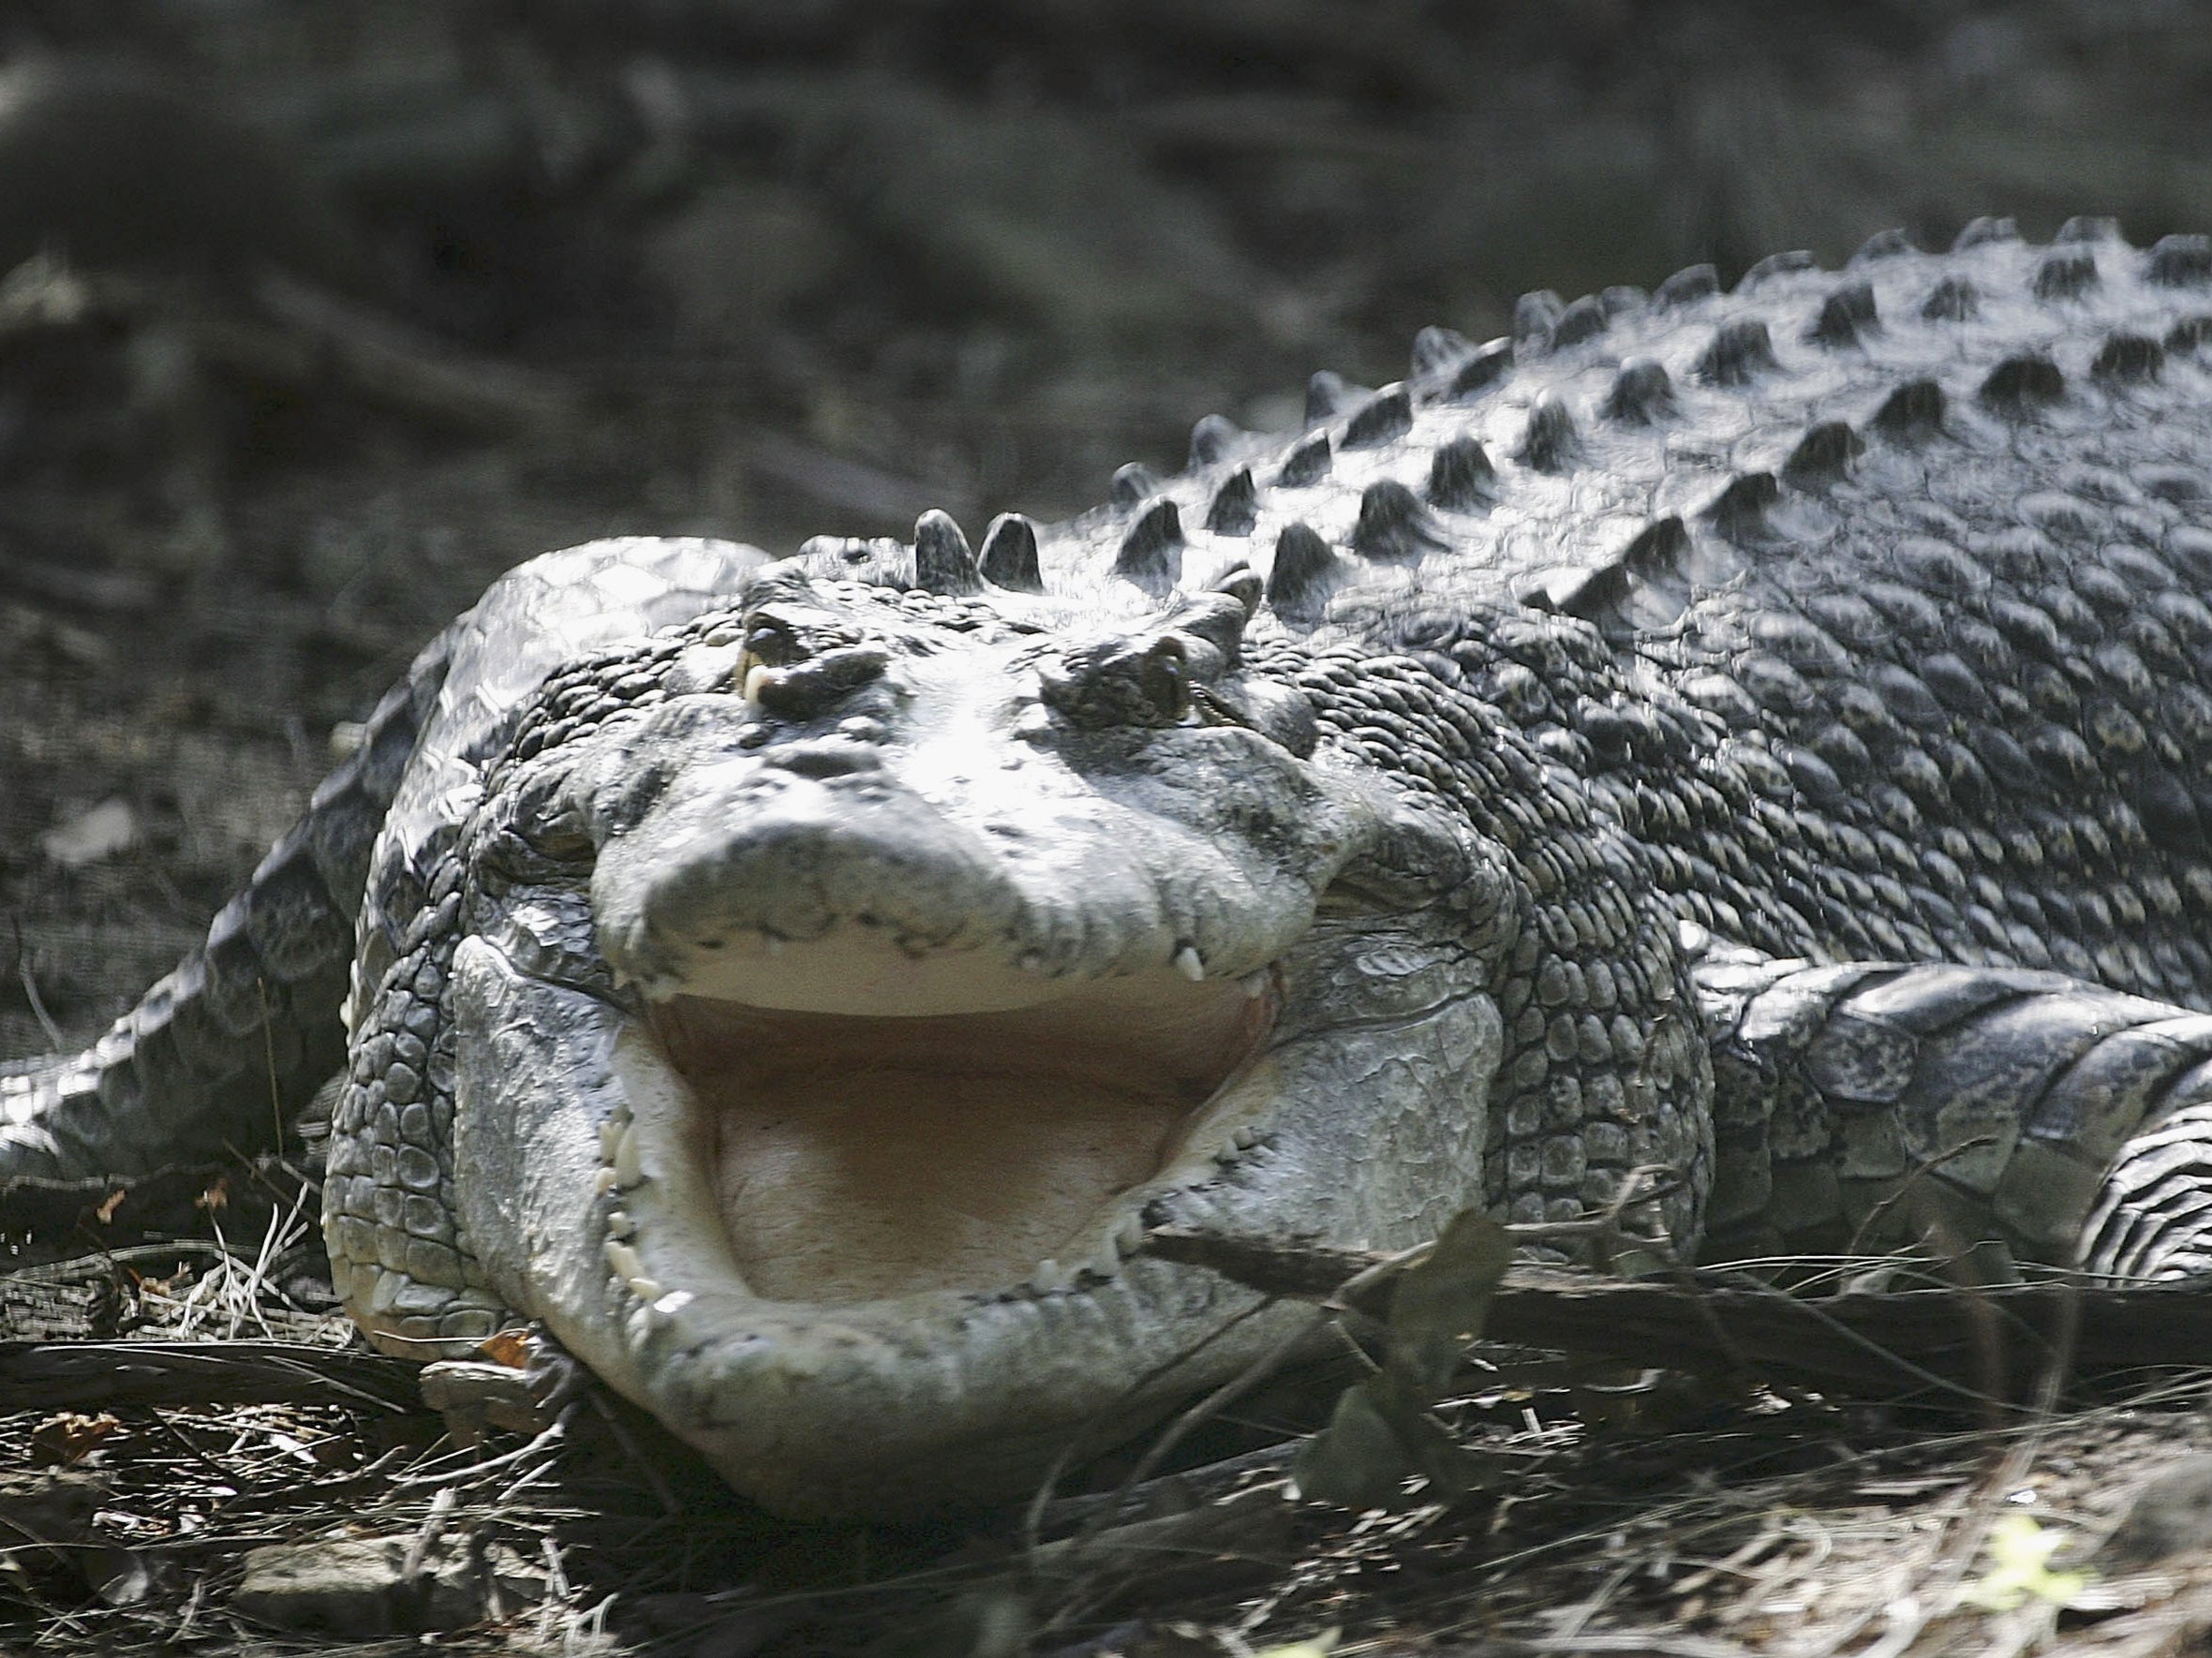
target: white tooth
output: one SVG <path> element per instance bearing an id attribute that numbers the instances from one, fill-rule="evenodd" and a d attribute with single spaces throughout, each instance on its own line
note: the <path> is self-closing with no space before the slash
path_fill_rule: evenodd
<path id="1" fill-rule="evenodd" d="M 742 689 L 743 700 L 749 704 L 756 707 L 760 705 L 760 689 L 768 677 L 771 671 L 765 664 L 756 663 L 746 673 Z"/>
<path id="2" fill-rule="evenodd" d="M 603 1195 L 617 1190 L 617 1172 L 611 1166 L 602 1164 L 596 1171 L 594 1178 L 594 1195 Z"/>
<path id="3" fill-rule="evenodd" d="M 1056 1259 L 1047 1258 L 1040 1262 L 1032 1278 L 1032 1284 L 1038 1289 L 1047 1291 L 1059 1290 L 1065 1287 L 1067 1278 Z"/>
<path id="4" fill-rule="evenodd" d="M 613 1164 L 617 1185 L 626 1189 L 639 1184 L 643 1177 L 638 1137 L 634 1126 L 626 1124 L 616 1146 Z"/>
<path id="5" fill-rule="evenodd" d="M 1146 1230 L 1142 1214 L 1133 1211 L 1121 1218 L 1116 1227 L 1113 1241 L 1115 1249 L 1120 1255 L 1125 1256 L 1135 1253 L 1143 1244 Z"/>
<path id="6" fill-rule="evenodd" d="M 1040 974 L 1045 970 L 1045 959 L 1040 952 L 1031 951 L 1023 954 L 1017 960 L 1017 964 L 1019 970 L 1032 975 Z"/>
<path id="7" fill-rule="evenodd" d="M 1231 1130 L 1230 1139 L 1233 1146 L 1240 1149 L 1248 1149 L 1257 1143 L 1260 1136 L 1258 1132 L 1251 1124 L 1240 1124 Z"/>
<path id="8" fill-rule="evenodd" d="M 667 1293 L 654 1304 L 653 1311 L 664 1316 L 672 1315 L 679 1311 L 695 1298 L 691 1292 L 677 1290 Z"/>
<path id="9" fill-rule="evenodd" d="M 615 1160 L 619 1143 L 630 1120 L 627 1112 L 616 1112 L 603 1121 L 600 1132 L 601 1162 L 612 1163 Z"/>
<path id="10" fill-rule="evenodd" d="M 765 940 L 765 953 L 769 958 L 780 957 L 784 948 L 784 940 L 775 936 L 768 936 Z"/>
<path id="11" fill-rule="evenodd" d="M 658 1301 L 663 1293 L 663 1286 L 657 1281 L 640 1276 L 628 1279 L 628 1287 L 636 1297 L 649 1304 Z"/>
<path id="12" fill-rule="evenodd" d="M 1180 974 L 1192 982 L 1202 982 L 1205 976 L 1204 965 L 1195 946 L 1185 943 L 1174 955 L 1172 964 Z"/>
<path id="13" fill-rule="evenodd" d="M 609 1239 L 603 1247 L 604 1258 L 609 1268 L 615 1275 L 627 1281 L 643 1276 L 642 1262 L 636 1251 L 629 1245 Z"/>
<path id="14" fill-rule="evenodd" d="M 634 1236 L 636 1229 L 635 1221 L 625 1210 L 611 1210 L 606 1218 L 606 1233 L 616 1239 L 627 1239 Z"/>
<path id="15" fill-rule="evenodd" d="M 1239 984 L 1248 999 L 1257 999 L 1265 995 L 1268 988 L 1268 974 L 1264 969 L 1246 975 L 1239 980 Z"/>

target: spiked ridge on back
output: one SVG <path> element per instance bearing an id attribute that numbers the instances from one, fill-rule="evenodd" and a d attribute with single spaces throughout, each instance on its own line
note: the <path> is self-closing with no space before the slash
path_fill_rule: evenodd
<path id="1" fill-rule="evenodd" d="M 2171 307 L 2170 294 L 2212 284 L 2212 241 L 2171 236 L 2144 253 L 2127 247 L 2109 220 L 2071 220 L 2047 248 L 2032 248 L 2007 219 L 1968 224 L 1947 254 L 1923 254 L 1900 231 L 1870 237 L 1840 281 L 1795 252 L 1762 259 L 1725 296 L 1710 266 L 1689 266 L 1653 290 L 1613 289 L 1569 303 L 1541 292 L 1521 300 L 1512 338 L 1479 344 L 1446 328 L 1425 329 L 1413 344 L 1408 379 L 1373 392 L 1326 370 L 1310 378 L 1301 432 L 1272 439 L 1211 415 L 1195 426 L 1185 471 L 1165 479 L 1140 462 L 1121 468 L 1103 511 L 1031 536 L 1042 591 L 1120 580 L 1154 596 L 1245 558 L 1262 572 L 1268 605 L 1299 627 L 1314 626 L 1327 609 L 1320 597 L 1436 582 L 1512 592 L 1540 569 L 1591 572 L 1620 566 L 1620 551 L 1661 523 L 1696 524 L 1687 540 L 1732 543 L 1783 536 L 1809 503 L 1871 462 L 1870 442 L 1892 453 L 1975 437 L 1957 422 L 2033 421 L 2094 389 L 2114 396 L 2158 382 L 2171 359 L 2192 363 L 2212 334 L 2212 311 L 2144 330 L 2127 317 Z M 917 540 L 916 578 L 957 593 L 966 569 L 996 586 L 1027 587 L 1020 535 L 994 527 L 981 558 L 958 559 L 940 526 Z M 1719 466 L 1665 450 L 1664 432 L 1732 428 L 1757 439 Z M 1609 552 L 1584 544 L 1581 524 L 1626 519 Z M 1566 512 L 1560 485 L 1619 503 Z M 1286 535 L 1298 555 L 1282 581 L 1265 577 Z M 1550 521 L 1568 543 L 1543 554 L 1527 537 Z M 1639 508 L 1640 478 L 1658 484 L 1661 497 Z M 1562 577 L 1586 601 L 1605 585 Z M 1331 542 L 1358 555 L 1361 569 L 1344 564 Z M 2083 306 L 2103 319 L 2086 337 Z"/>

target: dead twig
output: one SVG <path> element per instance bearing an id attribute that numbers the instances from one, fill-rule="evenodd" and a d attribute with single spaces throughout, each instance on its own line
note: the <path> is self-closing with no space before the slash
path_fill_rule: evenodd
<path id="1" fill-rule="evenodd" d="M 2079 1366 L 2100 1369 L 2175 1364 L 2212 1352 L 2212 1288 L 2190 1284 L 2123 1285 L 2060 1276 L 2014 1285 L 1932 1287 L 1804 1298 L 1731 1272 L 1694 1269 L 1676 1281 L 1626 1281 L 1522 1264 L 1509 1269 L 1492 1305 L 1485 1333 L 1492 1340 L 1594 1355 L 1641 1366 L 1733 1373 L 1748 1366 L 1767 1377 L 1842 1392 L 1892 1398 L 1902 1388 L 1937 1387 L 1977 1399 L 1989 1369 L 1988 1341 L 2000 1340 L 2034 1358 L 2022 1371 L 2039 1371 L 2075 1328 Z M 1147 1249 L 1164 1258 L 1204 1266 L 1268 1294 L 1344 1304 L 1384 1317 L 1396 1273 L 1376 1270 L 1406 1259 L 1249 1238 L 1221 1239 L 1181 1229 L 1161 1228 L 1149 1235 Z"/>

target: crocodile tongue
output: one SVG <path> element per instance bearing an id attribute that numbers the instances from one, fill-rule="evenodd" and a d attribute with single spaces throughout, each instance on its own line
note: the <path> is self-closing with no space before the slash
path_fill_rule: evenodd
<path id="1" fill-rule="evenodd" d="M 701 1123 L 690 1139 L 711 1158 L 712 1185 L 735 1263 L 751 1291 L 771 1299 L 839 1306 L 929 1290 L 999 1291 L 1079 1265 L 1111 1244 L 1114 1199 L 1156 1177 L 1180 1149 L 1184 1125 L 1256 1047 L 1270 1004 L 1233 980 L 1194 984 L 1165 972 L 1090 984 L 1031 1007 L 920 1016 L 793 1012 L 690 995 L 656 1007 L 653 1027 L 671 1066 L 683 1077 Z"/>

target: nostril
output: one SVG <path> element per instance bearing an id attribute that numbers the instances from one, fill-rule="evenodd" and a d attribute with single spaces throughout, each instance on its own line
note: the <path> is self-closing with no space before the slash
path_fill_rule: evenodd
<path id="1" fill-rule="evenodd" d="M 823 779 L 881 769 L 881 753 L 874 746 L 832 739 L 779 745 L 761 757 L 768 763 L 799 776 Z"/>

